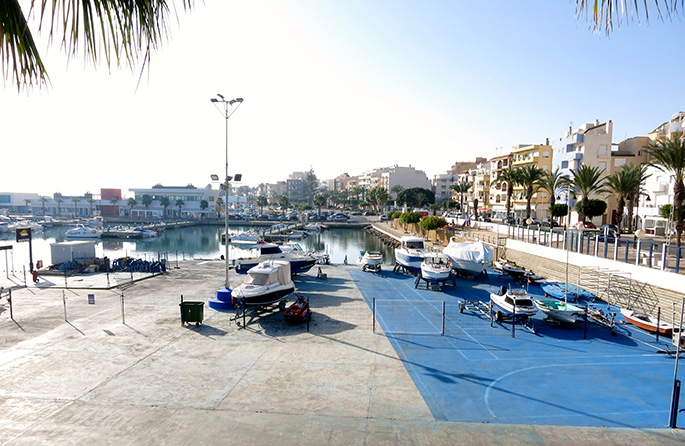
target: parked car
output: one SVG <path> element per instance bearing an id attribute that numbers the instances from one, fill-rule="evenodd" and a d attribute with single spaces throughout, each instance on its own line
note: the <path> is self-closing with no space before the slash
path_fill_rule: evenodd
<path id="1" fill-rule="evenodd" d="M 541 222 L 539 219 L 532 217 L 530 219 L 526 219 L 525 222 L 527 225 L 532 226 L 541 226 Z M 530 220 L 530 223 L 527 221 Z"/>
<path id="2" fill-rule="evenodd" d="M 591 222 L 584 222 L 580 221 L 573 225 L 576 229 L 597 229 L 595 225 Z"/>
<path id="3" fill-rule="evenodd" d="M 382 214 L 381 216 L 380 214 L 379 220 L 382 221 L 386 221 L 387 219 L 387 214 Z"/>
<path id="4" fill-rule="evenodd" d="M 541 225 L 543 226 L 550 227 L 550 228 L 559 226 L 559 225 L 555 220 L 548 218 L 546 218 L 541 221 Z"/>
<path id="5" fill-rule="evenodd" d="M 516 223 L 514 222 L 516 222 L 514 217 L 508 216 L 509 217 L 505 217 L 502 219 L 502 223 L 504 224 L 511 225 Z"/>
<path id="6" fill-rule="evenodd" d="M 599 240 L 604 241 L 613 242 L 618 236 L 618 229 L 616 225 L 612 224 L 604 224 L 600 227 L 599 234 Z"/>
<path id="7" fill-rule="evenodd" d="M 487 222 L 491 222 L 491 218 L 489 216 L 485 215 L 479 215 L 478 218 L 479 221 Z"/>

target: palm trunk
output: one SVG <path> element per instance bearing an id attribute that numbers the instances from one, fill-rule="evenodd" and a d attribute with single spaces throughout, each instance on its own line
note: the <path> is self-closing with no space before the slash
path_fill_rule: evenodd
<path id="1" fill-rule="evenodd" d="M 632 196 L 629 196 L 627 200 L 627 230 L 629 233 L 633 232 L 633 217 L 634 201 Z"/>
<path id="2" fill-rule="evenodd" d="M 682 208 L 683 200 L 685 192 L 685 186 L 682 179 L 681 181 L 676 181 L 674 188 L 674 215 L 676 222 L 676 246 L 679 247 L 681 246 L 681 236 L 683 227 L 682 216 Z"/>
<path id="3" fill-rule="evenodd" d="M 624 210 L 625 206 L 625 201 L 624 197 L 619 197 L 618 202 L 616 214 L 616 224 L 619 231 L 620 233 Z"/>

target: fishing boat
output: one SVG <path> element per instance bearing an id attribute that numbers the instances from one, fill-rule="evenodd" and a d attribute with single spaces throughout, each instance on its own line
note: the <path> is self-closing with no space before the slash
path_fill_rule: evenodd
<path id="1" fill-rule="evenodd" d="M 570 303 L 555 299 L 535 299 L 534 301 L 537 307 L 547 316 L 552 319 L 565 323 L 572 324 L 583 319 L 584 312 L 583 308 Z"/>
<path id="2" fill-rule="evenodd" d="M 491 264 L 495 257 L 495 249 L 480 241 L 472 242 L 461 242 L 455 237 L 451 237 L 450 241 L 443 251 L 450 259 L 452 263 L 452 268 L 459 272 L 474 276 L 478 276 L 482 273 L 486 266 Z"/>
<path id="3" fill-rule="evenodd" d="M 376 271 L 380 271 L 383 260 L 383 257 L 381 253 L 377 251 L 361 251 L 357 262 L 361 267 L 362 271 L 366 271 L 370 269 Z"/>
<path id="4" fill-rule="evenodd" d="M 664 320 L 659 321 L 654 317 L 646 313 L 625 309 L 622 308 L 620 311 L 623 317 L 630 323 L 638 327 L 653 333 L 657 333 L 667 336 L 671 336 L 674 330 L 674 326 L 672 324 L 662 321 Z"/>
<path id="5" fill-rule="evenodd" d="M 569 302 L 577 303 L 580 299 L 592 302 L 598 297 L 590 292 L 570 283 L 552 282 L 547 282 L 539 284 L 544 292 L 546 297 L 553 297 L 560 300 L 565 300 Z"/>
<path id="6" fill-rule="evenodd" d="M 424 239 L 418 236 L 412 235 L 410 236 L 403 236 L 400 240 L 400 247 L 395 249 L 395 258 L 397 266 L 406 270 L 414 274 L 420 273 L 421 269 L 421 265 L 426 251 Z"/>
<path id="7" fill-rule="evenodd" d="M 292 274 L 302 273 L 308 271 L 317 263 L 317 259 L 310 255 L 306 254 L 301 254 L 293 251 L 289 252 L 283 251 L 279 245 L 268 243 L 261 243 L 253 247 L 253 250 L 257 251 L 257 255 L 253 257 L 236 259 L 234 262 L 235 266 L 235 271 L 240 274 L 246 274 L 250 269 L 267 260 L 284 260 L 290 262 L 290 269 Z"/>
<path id="8" fill-rule="evenodd" d="M 232 290 L 231 294 L 234 305 L 241 304 L 247 306 L 261 306 L 273 304 L 283 300 L 287 297 L 295 292 L 295 286 L 291 277 L 290 263 L 282 260 L 270 260 L 261 263 L 251 268 L 247 271 L 247 275 L 241 285 Z"/>
<path id="9" fill-rule="evenodd" d="M 67 230 L 65 234 L 67 238 L 75 238 L 84 239 L 97 238 L 101 237 L 102 233 L 100 230 L 79 224 L 77 227 Z"/>
<path id="10" fill-rule="evenodd" d="M 490 293 L 490 299 L 495 315 L 496 320 L 501 320 L 506 317 L 525 320 L 537 313 L 538 309 L 534 304 L 527 291 L 523 288 L 509 288 L 502 286 L 498 293 Z"/>
<path id="11" fill-rule="evenodd" d="M 429 251 L 425 255 L 421 265 L 421 278 L 430 283 L 441 283 L 451 279 L 452 267 L 450 258 L 444 254 L 439 252 Z"/>

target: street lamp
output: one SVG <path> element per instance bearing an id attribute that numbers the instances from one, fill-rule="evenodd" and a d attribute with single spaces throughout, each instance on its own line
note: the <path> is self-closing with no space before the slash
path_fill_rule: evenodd
<path id="1" fill-rule="evenodd" d="M 224 189 L 226 192 L 225 219 L 225 288 L 229 290 L 229 259 L 228 236 L 229 222 L 227 208 L 228 210 L 229 190 L 229 181 L 233 178 L 228 175 L 228 120 L 231 116 L 243 102 L 243 98 L 237 98 L 229 100 L 226 100 L 223 95 L 217 94 L 218 98 L 211 98 L 210 100 L 224 116 L 225 120 L 225 180 Z M 240 181 L 239 175 L 236 175 L 236 180 Z M 212 176 L 218 179 L 217 174 Z M 223 104 L 223 111 L 221 106 L 218 104 Z"/>

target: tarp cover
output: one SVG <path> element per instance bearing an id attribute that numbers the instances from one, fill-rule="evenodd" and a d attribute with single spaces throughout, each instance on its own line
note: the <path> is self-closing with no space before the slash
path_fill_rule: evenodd
<path id="1" fill-rule="evenodd" d="M 494 261 L 495 253 L 494 248 L 489 246 L 482 242 L 455 242 L 451 241 L 443 250 L 445 254 L 454 259 L 464 260 L 476 263 L 482 263 L 489 264 Z"/>

